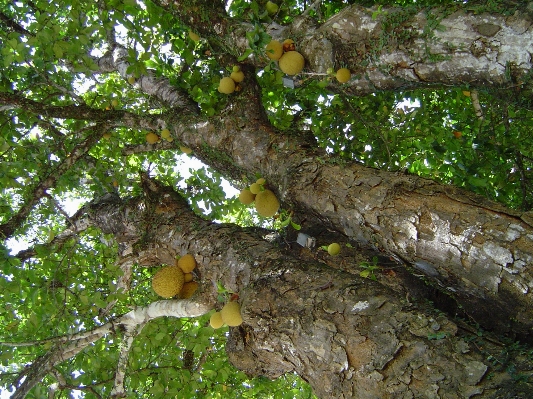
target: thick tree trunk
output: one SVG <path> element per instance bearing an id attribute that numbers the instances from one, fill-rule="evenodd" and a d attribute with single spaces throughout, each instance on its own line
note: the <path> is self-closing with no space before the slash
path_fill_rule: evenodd
<path id="1" fill-rule="evenodd" d="M 114 200 L 101 202 L 77 214 L 77 221 L 86 226 L 90 224 L 116 236 L 122 257 L 135 258 L 140 267 L 172 262 L 176 254 L 193 253 L 199 264 L 197 274 L 201 282 L 201 289 L 193 303 L 215 304 L 217 282 L 239 295 L 244 324 L 237 328 L 232 328 L 227 348 L 231 360 L 239 368 L 253 375 L 264 375 L 273 378 L 290 371 L 296 372 L 309 382 L 319 397 L 352 398 L 433 397 L 437 398 L 510 397 L 520 390 L 529 389 L 529 385 L 511 385 L 511 376 L 492 367 L 474 345 L 469 344 L 460 333 L 457 326 L 443 314 L 423 308 L 375 281 L 328 267 L 314 260 L 292 257 L 277 243 L 265 239 L 268 231 L 261 229 L 245 229 L 230 225 L 217 225 L 199 218 L 191 212 L 184 200 L 171 190 L 144 177 L 146 196 L 125 202 Z M 498 389 L 504 390 L 507 396 L 497 396 Z"/>

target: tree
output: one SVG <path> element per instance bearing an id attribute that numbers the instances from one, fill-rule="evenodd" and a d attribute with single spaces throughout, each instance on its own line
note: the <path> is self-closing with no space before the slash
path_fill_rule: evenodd
<path id="1" fill-rule="evenodd" d="M 291 373 L 301 376 L 319 397 L 527 397 L 530 390 L 531 294 L 532 234 L 531 135 L 531 12 L 525 5 L 457 3 L 382 6 L 286 2 L 272 15 L 257 2 L 135 2 L 65 3 L 62 8 L 42 1 L 4 5 L 1 16 L 2 62 L 0 101 L 3 163 L 0 230 L 4 243 L 1 285 L 6 295 L 3 318 L 3 381 L 16 389 L 13 397 L 61 397 L 80 389 L 86 397 L 165 396 L 253 396 L 264 390 L 292 397 L 303 388 L 302 398 L 311 393 Z M 194 276 L 201 286 L 191 299 L 159 300 L 149 284 L 159 266 L 172 264 L 187 252 L 194 255 L 199 265 Z M 219 184 L 222 175 L 242 190 L 261 176 L 281 203 L 276 219 L 264 220 L 233 198 L 227 200 Z M 270 39 L 292 38 L 307 63 L 303 72 L 286 77 L 264 50 Z M 244 324 L 229 329 L 224 357 L 221 348 L 226 338 L 208 326 L 209 315 L 231 297 L 240 303 Z M 208 166 L 184 179 L 176 154 L 190 151 Z M 237 66 L 245 76 L 233 94 L 218 93 L 218 83 Z M 285 377 L 282 387 L 232 370 L 227 360 L 250 376 Z M 340 85 L 332 71 L 344 66 L 352 72 L 350 81 Z M 68 197 L 84 203 L 74 215 L 64 210 Z M 322 249 L 334 241 L 341 244 L 341 254 L 333 257 Z M 13 254 L 8 248 L 25 237 L 28 247 Z M 405 98 L 417 99 L 419 106 L 399 106 Z"/>

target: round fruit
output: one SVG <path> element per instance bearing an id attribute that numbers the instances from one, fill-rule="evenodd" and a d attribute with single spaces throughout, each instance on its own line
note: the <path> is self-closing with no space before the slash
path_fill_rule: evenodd
<path id="1" fill-rule="evenodd" d="M 184 153 L 188 155 L 189 154 L 191 154 L 193 150 L 191 148 L 184 146 L 180 146 L 180 150 Z"/>
<path id="2" fill-rule="evenodd" d="M 225 77 L 220 80 L 220 81 L 218 89 L 219 92 L 225 94 L 229 94 L 234 92 L 235 90 L 235 83 L 233 79 L 229 77 Z"/>
<path id="3" fill-rule="evenodd" d="M 242 317 L 240 311 L 240 306 L 238 302 L 229 302 L 222 308 L 220 312 L 221 316 L 223 322 L 229 326 L 238 326 L 243 323 Z"/>
<path id="4" fill-rule="evenodd" d="M 196 261 L 193 255 L 189 254 L 187 254 L 183 256 L 177 261 L 177 266 L 185 273 L 189 273 L 196 268 Z"/>
<path id="5" fill-rule="evenodd" d="M 217 329 L 221 327 L 224 323 L 220 312 L 214 312 L 210 318 L 210 324 L 212 328 Z"/>
<path id="6" fill-rule="evenodd" d="M 291 39 L 285 39 L 283 43 L 283 50 L 284 52 L 293 51 L 296 49 L 294 41 Z"/>
<path id="7" fill-rule="evenodd" d="M 266 218 L 271 217 L 275 215 L 279 208 L 280 204 L 274 193 L 267 189 L 256 195 L 255 202 L 255 206 L 258 213 L 262 216 Z"/>
<path id="8" fill-rule="evenodd" d="M 244 79 L 244 74 L 242 71 L 238 71 L 236 72 L 232 72 L 230 76 L 230 77 L 234 82 L 239 83 L 243 81 Z"/>
<path id="9" fill-rule="evenodd" d="M 256 194 L 256 195 L 260 193 L 261 191 L 261 185 L 256 182 L 256 183 L 251 184 L 250 188 L 249 188 L 252 194 Z"/>
<path id="10" fill-rule="evenodd" d="M 247 205 L 251 204 L 255 199 L 255 195 L 248 189 L 244 189 L 240 192 L 239 196 L 239 200 L 242 204 Z"/>
<path id="11" fill-rule="evenodd" d="M 162 129 L 161 133 L 161 137 L 164 139 L 168 139 L 169 138 L 171 134 L 170 130 L 165 128 L 166 129 Z"/>
<path id="12" fill-rule="evenodd" d="M 279 60 L 283 53 L 283 46 L 280 42 L 276 40 L 271 40 L 266 46 L 266 53 L 269 58 L 273 60 Z"/>
<path id="13" fill-rule="evenodd" d="M 102 137 L 105 139 L 109 140 L 111 137 L 112 136 L 111 133 L 105 132 L 107 133 L 104 133 Z"/>
<path id="14" fill-rule="evenodd" d="M 150 133 L 146 134 L 146 141 L 150 144 L 154 144 L 158 142 L 159 142 L 160 139 L 158 135 L 154 134 L 156 133 L 148 132 Z"/>
<path id="15" fill-rule="evenodd" d="M 232 72 L 239 72 L 241 70 L 239 65 L 234 65 L 232 69 Z"/>
<path id="16" fill-rule="evenodd" d="M 181 290 L 183 286 L 184 282 L 184 274 L 182 270 L 178 267 L 174 266 L 166 266 L 161 269 L 153 276 L 152 281 L 152 287 L 157 294 L 162 297 L 166 298 L 170 298 L 178 294 Z"/>
<path id="17" fill-rule="evenodd" d="M 111 102 L 112 107 L 116 107 L 120 104 L 119 103 L 117 99 L 113 99 Z"/>
<path id="18" fill-rule="evenodd" d="M 193 274 L 191 273 L 185 273 L 184 276 L 184 283 L 191 282 L 193 279 Z"/>
<path id="19" fill-rule="evenodd" d="M 265 7 L 268 13 L 268 14 L 272 15 L 276 13 L 277 12 L 279 8 L 277 4 L 271 1 L 267 1 Z"/>
<path id="20" fill-rule="evenodd" d="M 266 179 L 264 178 L 261 178 L 257 179 L 256 183 L 260 185 L 264 185 L 266 183 Z"/>
<path id="21" fill-rule="evenodd" d="M 199 284 L 195 281 L 185 282 L 179 294 L 179 298 L 182 299 L 186 299 L 191 298 L 198 288 Z"/>
<path id="22" fill-rule="evenodd" d="M 328 246 L 328 253 L 333 256 L 339 254 L 341 248 L 339 244 L 337 243 L 333 243 Z"/>
<path id="23" fill-rule="evenodd" d="M 127 83 L 134 84 L 136 80 L 135 77 L 131 76 L 129 77 L 128 77 L 127 81 L 129 82 Z"/>
<path id="24" fill-rule="evenodd" d="M 194 41 L 195 42 L 199 41 L 200 40 L 200 36 L 197 34 L 191 31 L 189 31 L 188 34 L 190 39 Z"/>
<path id="25" fill-rule="evenodd" d="M 287 51 L 279 60 L 279 66 L 282 71 L 288 75 L 295 75 L 299 73 L 303 70 L 305 63 L 304 57 L 300 53 L 296 51 Z"/>
<path id="26" fill-rule="evenodd" d="M 350 73 L 349 69 L 345 68 L 340 68 L 336 73 L 336 79 L 341 83 L 345 83 L 349 81 L 351 77 L 351 73 Z"/>

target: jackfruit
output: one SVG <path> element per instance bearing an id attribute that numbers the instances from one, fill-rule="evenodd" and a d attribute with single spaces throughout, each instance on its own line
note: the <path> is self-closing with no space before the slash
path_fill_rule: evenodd
<path id="1" fill-rule="evenodd" d="M 265 50 L 268 57 L 273 60 L 279 60 L 283 53 L 283 46 L 280 42 L 276 40 L 271 40 L 266 46 Z"/>
<path id="2" fill-rule="evenodd" d="M 162 129 L 161 133 L 161 137 L 164 139 L 166 139 L 170 138 L 171 134 L 170 130 L 165 128 L 166 129 Z"/>
<path id="3" fill-rule="evenodd" d="M 220 80 L 219 84 L 218 89 L 219 92 L 225 94 L 230 94 L 234 92 L 235 90 L 235 84 L 234 80 L 229 77 L 225 77 Z"/>
<path id="4" fill-rule="evenodd" d="M 193 280 L 193 276 L 192 273 L 185 273 L 184 276 L 184 283 L 185 283 L 189 282 Z"/>
<path id="5" fill-rule="evenodd" d="M 258 213 L 262 216 L 266 218 L 271 217 L 275 215 L 279 208 L 280 204 L 278 200 L 273 192 L 267 189 L 256 195 L 255 202 L 255 206 Z"/>
<path id="6" fill-rule="evenodd" d="M 193 295 L 196 291 L 197 290 L 199 285 L 196 281 L 185 282 L 180 292 L 179 293 L 179 298 L 182 299 L 187 299 L 193 296 Z"/>
<path id="7" fill-rule="evenodd" d="M 289 51 L 284 53 L 279 60 L 279 66 L 282 71 L 288 75 L 295 75 L 299 73 L 303 70 L 305 63 L 304 57 L 300 53 L 296 51 Z"/>
<path id="8" fill-rule="evenodd" d="M 180 149 L 183 153 L 187 154 L 187 155 L 192 153 L 194 151 L 190 148 L 185 146 L 180 146 Z"/>
<path id="9" fill-rule="evenodd" d="M 242 190 L 239 195 L 239 200 L 242 204 L 247 205 L 251 204 L 255 199 L 255 194 L 254 194 L 248 189 L 246 188 Z"/>
<path id="10" fill-rule="evenodd" d="M 265 7 L 269 15 L 271 15 L 275 14 L 278 10 L 279 8 L 277 4 L 271 1 L 267 1 Z"/>
<path id="11" fill-rule="evenodd" d="M 216 312 L 212 314 L 210 318 L 210 324 L 212 328 L 217 329 L 221 327 L 224 323 L 220 312 Z"/>
<path id="12" fill-rule="evenodd" d="M 264 178 L 261 178 L 257 179 L 256 183 L 260 185 L 264 185 L 266 183 L 266 179 Z"/>
<path id="13" fill-rule="evenodd" d="M 243 323 L 242 317 L 240 311 L 240 306 L 238 302 L 229 302 L 222 308 L 220 312 L 221 316 L 223 322 L 229 326 L 238 326 Z"/>
<path id="14" fill-rule="evenodd" d="M 195 42 L 199 41 L 200 40 L 200 36 L 194 32 L 193 31 L 189 31 L 188 34 L 189 38 Z"/>
<path id="15" fill-rule="evenodd" d="M 252 194 L 259 194 L 257 193 L 261 192 L 261 185 L 256 182 L 256 183 L 251 184 L 249 190 L 250 190 Z"/>
<path id="16" fill-rule="evenodd" d="M 345 68 L 340 68 L 336 73 L 336 79 L 341 83 L 345 83 L 349 81 L 351 77 L 351 73 L 350 73 L 349 69 Z"/>
<path id="17" fill-rule="evenodd" d="M 189 254 L 186 254 L 178 259 L 177 264 L 177 266 L 185 273 L 189 273 L 193 271 L 191 270 L 194 270 L 196 266 L 196 261 L 193 255 Z"/>
<path id="18" fill-rule="evenodd" d="M 235 71 L 230 74 L 230 77 L 234 82 L 239 83 L 243 81 L 244 79 L 244 73 L 241 71 Z"/>
<path id="19" fill-rule="evenodd" d="M 145 137 L 147 142 L 150 144 L 154 144 L 158 142 L 159 142 L 160 139 L 158 135 L 154 133 L 150 132 L 148 133 L 147 133 Z"/>
<path id="20" fill-rule="evenodd" d="M 337 243 L 333 243 L 328 246 L 328 253 L 333 256 L 338 255 L 341 249 L 340 245 Z"/>
<path id="21" fill-rule="evenodd" d="M 170 298 L 178 294 L 182 290 L 184 283 L 184 274 L 182 270 L 178 267 L 174 266 L 167 266 L 162 268 L 153 276 L 152 281 L 152 287 L 157 294 L 162 297 L 166 298 Z"/>

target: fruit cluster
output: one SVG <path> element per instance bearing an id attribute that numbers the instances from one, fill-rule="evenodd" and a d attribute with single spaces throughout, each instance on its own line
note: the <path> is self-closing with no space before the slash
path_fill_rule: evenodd
<path id="1" fill-rule="evenodd" d="M 178 259 L 175 265 L 162 267 L 152 278 L 152 287 L 159 296 L 166 298 L 171 298 L 177 295 L 181 299 L 190 298 L 198 288 L 198 283 L 194 281 L 192 272 L 196 267 L 197 263 L 193 255 L 187 254 Z"/>
<path id="2" fill-rule="evenodd" d="M 229 77 L 224 77 L 220 80 L 218 88 L 218 92 L 225 94 L 230 94 L 238 89 L 238 84 L 244 80 L 244 73 L 240 69 L 240 67 L 236 65 L 237 66 L 233 66 L 232 72 Z"/>
<path id="3" fill-rule="evenodd" d="M 279 68 L 287 75 L 296 75 L 302 71 L 305 65 L 305 60 L 302 54 L 297 51 L 294 41 L 291 39 L 287 39 L 282 43 L 276 40 L 270 41 L 266 46 L 266 53 L 269 58 L 275 61 L 278 61 Z"/>
<path id="4" fill-rule="evenodd" d="M 240 310 L 240 306 L 238 302 L 232 301 L 224 305 L 220 312 L 213 313 L 210 319 L 210 324 L 215 330 L 221 327 L 225 324 L 232 327 L 239 326 L 243 322 Z"/>
<path id="5" fill-rule="evenodd" d="M 266 179 L 260 177 L 255 183 L 251 184 L 249 188 L 245 188 L 240 192 L 239 197 L 240 202 L 246 205 L 251 204 L 255 202 L 255 207 L 259 215 L 268 218 L 274 216 L 277 212 L 280 206 L 279 200 L 271 190 L 265 188 Z"/>

